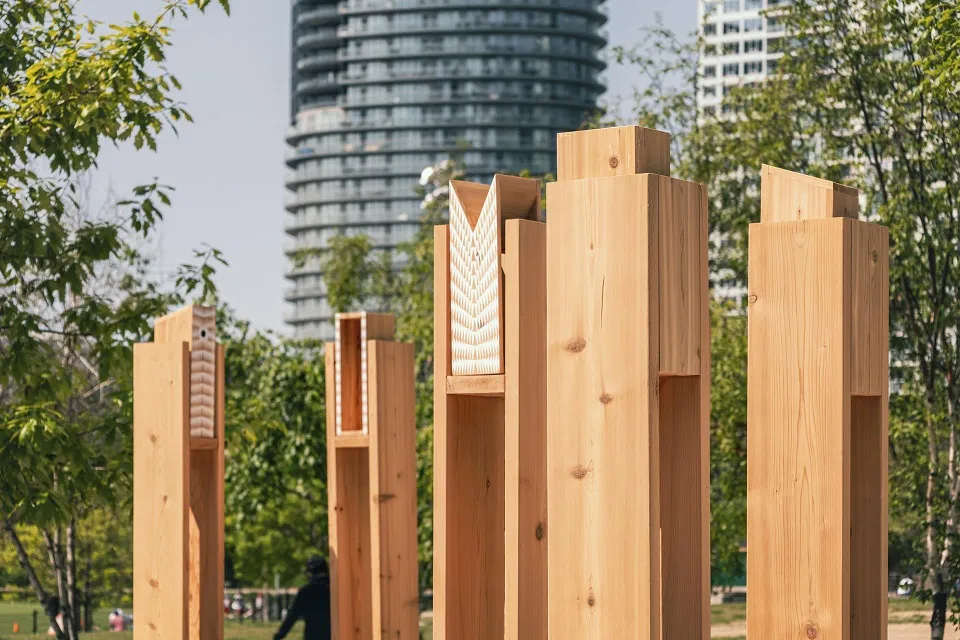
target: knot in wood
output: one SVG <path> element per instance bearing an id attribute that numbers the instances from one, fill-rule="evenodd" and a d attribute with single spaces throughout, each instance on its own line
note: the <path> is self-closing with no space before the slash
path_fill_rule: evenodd
<path id="1" fill-rule="evenodd" d="M 818 630 L 814 624 L 808 624 L 805 629 L 805 633 L 806 637 L 810 640 L 816 640 L 818 637 Z"/>
<path id="2" fill-rule="evenodd" d="M 758 296 L 754 294 L 752 294 L 748 296 L 748 302 L 752 304 L 758 301 Z"/>
<path id="3" fill-rule="evenodd" d="M 590 468 L 582 464 L 578 464 L 572 469 L 571 474 L 574 478 L 579 480 L 584 478 L 589 472 Z"/>
<path id="4" fill-rule="evenodd" d="M 544 527 L 543 523 L 538 523 L 535 533 L 536 538 L 538 541 L 543 540 L 544 534 Z"/>
<path id="5" fill-rule="evenodd" d="M 879 257 L 877 252 L 875 250 L 872 254 L 872 261 L 875 265 L 878 261 Z"/>
<path id="6" fill-rule="evenodd" d="M 585 349 L 586 345 L 586 341 L 581 338 L 577 338 L 571 341 L 565 346 L 566 350 L 575 353 L 580 353 Z"/>
<path id="7" fill-rule="evenodd" d="M 591 591 L 588 596 L 587 602 L 589 607 L 594 607 L 596 603 L 596 599 L 595 596 L 592 591 Z"/>
<path id="8" fill-rule="evenodd" d="M 600 402 L 605 405 L 610 403 L 613 399 L 612 395 L 608 393 L 604 392 L 599 398 Z"/>
<path id="9" fill-rule="evenodd" d="M 619 160 L 617 156 L 611 156 L 609 159 L 609 165 L 612 169 L 616 169 L 617 168 L 619 164 Z"/>

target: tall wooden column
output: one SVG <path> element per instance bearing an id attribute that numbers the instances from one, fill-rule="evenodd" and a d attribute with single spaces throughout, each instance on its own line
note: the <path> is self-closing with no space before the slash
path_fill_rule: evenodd
<path id="1" fill-rule="evenodd" d="M 215 342 L 215 308 L 190 306 L 156 321 L 154 342 L 134 346 L 134 596 L 135 638 L 144 639 L 188 638 L 192 640 L 219 640 L 223 638 L 224 540 L 224 414 L 223 348 Z"/>
<path id="2" fill-rule="evenodd" d="M 885 639 L 887 634 L 888 234 L 884 227 L 858 220 L 858 191 L 841 185 L 764 165 L 762 177 L 761 223 L 750 226 L 749 275 L 748 512 L 748 637 L 823 640 Z"/>
<path id="3" fill-rule="evenodd" d="M 413 345 L 394 341 L 394 318 L 390 314 L 343 313 L 336 316 L 336 342 L 325 345 L 326 377 L 328 505 L 333 631 L 334 640 L 419 640 L 418 552 L 417 547 L 416 447 Z"/>
<path id="4" fill-rule="evenodd" d="M 539 181 L 498 175 L 491 186 L 451 181 L 450 225 L 435 230 L 435 321 L 434 600 L 434 637 L 438 640 L 546 640 L 546 552 L 548 529 L 546 521 L 545 398 L 545 226 L 540 220 Z"/>
<path id="5" fill-rule="evenodd" d="M 549 592 L 549 637 L 585 640 L 688 640 L 709 638 L 709 337 L 707 259 L 707 198 L 704 186 L 669 177 L 669 135 L 635 126 L 560 134 L 558 138 L 558 182 L 548 185 L 547 298 Z"/>

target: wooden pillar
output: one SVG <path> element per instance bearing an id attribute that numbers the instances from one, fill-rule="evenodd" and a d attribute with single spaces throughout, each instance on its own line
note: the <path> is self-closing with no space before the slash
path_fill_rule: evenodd
<path id="1" fill-rule="evenodd" d="M 885 639 L 887 634 L 888 234 L 884 227 L 858 220 L 858 191 L 832 182 L 763 166 L 761 222 L 750 226 L 749 273 L 748 511 L 748 637 L 823 640 Z"/>
<path id="2" fill-rule="evenodd" d="M 540 185 L 536 180 L 497 175 L 491 186 L 451 181 L 450 225 L 435 228 L 434 637 L 438 640 L 546 640 L 546 561 L 547 557 L 545 428 L 545 225 L 540 222 Z"/>
<path id="3" fill-rule="evenodd" d="M 707 257 L 707 196 L 703 185 L 669 178 L 669 135 L 635 126 L 560 134 L 558 138 L 558 182 L 548 185 L 547 266 L 547 421 L 549 553 L 549 621 L 551 637 L 584 639 L 691 640 L 709 638 L 709 341 Z"/>
<path id="4" fill-rule="evenodd" d="M 192 640 L 219 640 L 223 639 L 224 539 L 224 393 L 223 348 L 215 342 L 215 308 L 191 306 L 156 320 L 154 342 L 134 346 L 134 596 L 135 638 L 144 639 L 188 638 Z"/>
<path id="5" fill-rule="evenodd" d="M 329 542 L 330 547 L 332 636 L 335 640 L 372 640 L 382 638 L 397 640 L 418 640 L 419 622 L 416 473 L 416 438 L 413 345 L 394 341 L 394 316 L 361 312 L 336 314 L 336 341 L 326 345 L 327 451 Z"/>

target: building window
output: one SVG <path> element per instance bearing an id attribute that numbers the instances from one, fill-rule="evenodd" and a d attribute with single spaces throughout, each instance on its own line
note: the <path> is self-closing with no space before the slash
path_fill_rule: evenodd
<path id="1" fill-rule="evenodd" d="M 704 46 L 704 55 L 708 57 L 717 55 L 717 48 L 715 44 L 708 44 Z"/>
<path id="2" fill-rule="evenodd" d="M 763 0 L 745 0 L 745 10 L 758 10 L 763 9 Z"/>
<path id="3" fill-rule="evenodd" d="M 774 74 L 778 67 L 778 60 L 774 59 L 767 59 L 767 68 L 768 74 Z"/>
<path id="4" fill-rule="evenodd" d="M 716 86 L 707 86 L 703 88 L 703 97 L 716 97 Z"/>
<path id="5" fill-rule="evenodd" d="M 784 32 L 784 26 L 782 22 L 776 17 L 767 17 L 767 28 L 768 32 L 775 33 Z"/>
<path id="6" fill-rule="evenodd" d="M 723 26 L 723 34 L 734 34 L 740 32 L 740 27 L 739 22 L 725 22 Z"/>
<path id="7" fill-rule="evenodd" d="M 744 43 L 744 53 L 759 52 L 763 52 L 763 40 L 749 40 Z"/>
<path id="8" fill-rule="evenodd" d="M 740 0 L 724 0 L 724 13 L 736 12 L 740 11 Z"/>
<path id="9" fill-rule="evenodd" d="M 723 96 L 725 97 L 729 96 L 732 91 L 734 87 L 734 85 L 725 85 L 723 88 Z"/>
<path id="10" fill-rule="evenodd" d="M 704 67 L 703 76 L 706 78 L 716 78 L 716 66 L 711 65 Z"/>
<path id="11" fill-rule="evenodd" d="M 723 76 L 727 77 L 730 76 L 735 76 L 739 74 L 739 63 L 729 63 L 723 65 Z"/>
<path id="12" fill-rule="evenodd" d="M 744 63 L 744 75 L 762 73 L 763 69 L 763 65 L 762 61 L 750 61 Z"/>
<path id="13" fill-rule="evenodd" d="M 717 23 L 706 23 L 703 27 L 703 31 L 704 35 L 711 36 L 717 34 Z"/>
<path id="14" fill-rule="evenodd" d="M 782 52 L 783 48 L 783 38 L 770 38 L 767 42 L 767 48 L 769 53 L 778 53 Z"/>
<path id="15" fill-rule="evenodd" d="M 754 18 L 749 18 L 744 20 L 744 32 L 751 32 L 762 31 L 763 27 L 763 19 L 759 17 Z"/>
<path id="16" fill-rule="evenodd" d="M 708 16 L 713 14 L 717 12 L 719 5 L 717 1 L 708 1 L 704 3 L 704 14 Z"/>
<path id="17" fill-rule="evenodd" d="M 734 55 L 739 53 L 739 42 L 727 42 L 722 45 L 723 55 Z"/>

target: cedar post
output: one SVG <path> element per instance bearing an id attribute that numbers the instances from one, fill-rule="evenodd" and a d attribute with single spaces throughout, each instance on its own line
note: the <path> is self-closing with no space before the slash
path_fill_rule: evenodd
<path id="1" fill-rule="evenodd" d="M 540 185 L 536 180 L 497 175 L 491 186 L 451 181 L 450 224 L 435 229 L 434 522 L 434 637 L 438 640 L 546 640 L 546 404 L 544 328 L 546 308 L 545 271 L 545 225 L 540 222 Z"/>
<path id="2" fill-rule="evenodd" d="M 333 640 L 371 640 L 388 637 L 395 640 L 418 640 L 419 627 L 414 366 L 413 344 L 394 342 L 394 316 L 361 312 L 336 314 L 336 340 L 325 347 L 326 383 L 328 504 L 332 630 Z"/>
<path id="3" fill-rule="evenodd" d="M 859 199 L 857 189 L 766 166 L 762 167 L 761 222 L 750 226 L 749 275 L 748 512 L 748 637 L 823 640 L 886 639 L 887 632 L 888 277 L 888 231 L 884 227 L 857 220 Z"/>
<path id="4" fill-rule="evenodd" d="M 551 638 L 666 640 L 707 640 L 710 635 L 709 588 L 709 401 L 710 352 L 707 265 L 707 198 L 704 186 L 669 177 L 669 135 L 633 126 L 559 134 L 558 139 L 558 182 L 548 185 L 547 266 L 547 416 L 549 555 L 549 621 Z"/>
<path id="5" fill-rule="evenodd" d="M 134 345 L 134 597 L 135 637 L 140 640 L 180 637 L 192 640 L 223 640 L 224 539 L 224 396 L 223 347 L 215 342 L 215 308 L 190 306 L 155 321 L 154 342 Z"/>

